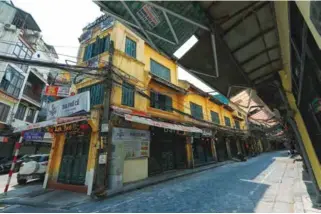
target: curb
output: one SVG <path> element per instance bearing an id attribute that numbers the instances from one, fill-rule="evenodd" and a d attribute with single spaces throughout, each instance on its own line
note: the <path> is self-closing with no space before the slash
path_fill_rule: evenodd
<path id="1" fill-rule="evenodd" d="M 205 171 L 225 165 L 232 163 L 236 163 L 234 162 L 236 161 L 230 160 L 224 162 L 213 164 L 203 166 L 203 168 L 199 167 L 200 168 L 195 168 L 188 172 L 183 172 L 179 174 L 173 175 L 162 179 L 151 181 L 145 183 L 128 186 L 126 186 L 120 189 L 112 190 L 107 190 L 103 192 L 100 196 L 96 196 L 95 200 L 102 200 L 119 195 L 140 189 L 150 186 L 151 186 L 181 177 L 186 176 L 187 176 Z"/>

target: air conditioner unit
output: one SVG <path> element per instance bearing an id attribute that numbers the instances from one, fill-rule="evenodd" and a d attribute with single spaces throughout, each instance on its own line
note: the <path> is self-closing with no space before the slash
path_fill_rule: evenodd
<path id="1" fill-rule="evenodd" d="M 9 24 L 5 24 L 4 27 L 5 30 L 12 31 L 16 31 L 16 29 L 17 29 L 15 25 Z"/>

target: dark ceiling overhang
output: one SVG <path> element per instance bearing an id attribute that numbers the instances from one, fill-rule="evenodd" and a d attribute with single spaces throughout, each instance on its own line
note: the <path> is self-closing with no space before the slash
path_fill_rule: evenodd
<path id="1" fill-rule="evenodd" d="M 275 74 L 283 68 L 273 2 L 262 1 L 215 1 L 211 2 L 205 1 L 196 2 L 168 1 L 147 2 L 143 1 L 94 1 L 106 14 L 114 17 L 135 30 L 155 49 L 174 59 L 173 53 L 193 35 L 197 37 L 199 41 L 181 58 L 176 61 L 186 70 L 223 94 L 230 97 L 244 89 L 236 88 L 231 92 L 230 87 L 237 86 L 254 88 L 261 87 L 263 82 L 274 80 Z"/>

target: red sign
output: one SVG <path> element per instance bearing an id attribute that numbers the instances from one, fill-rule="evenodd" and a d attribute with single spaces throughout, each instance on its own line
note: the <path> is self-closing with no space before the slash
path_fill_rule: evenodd
<path id="1" fill-rule="evenodd" d="M 69 97 L 70 93 L 70 87 L 62 86 L 46 86 L 45 93 L 46 96 L 63 97 Z"/>

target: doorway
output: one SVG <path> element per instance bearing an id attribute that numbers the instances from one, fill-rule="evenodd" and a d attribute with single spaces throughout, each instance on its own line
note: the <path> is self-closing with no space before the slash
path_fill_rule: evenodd
<path id="1" fill-rule="evenodd" d="M 66 137 L 66 141 L 65 141 L 63 153 L 61 161 L 59 174 L 58 177 L 58 182 L 60 183 L 78 185 L 84 185 L 85 183 L 87 165 L 89 149 L 90 139 L 90 134 L 84 136 L 72 136 Z"/>

